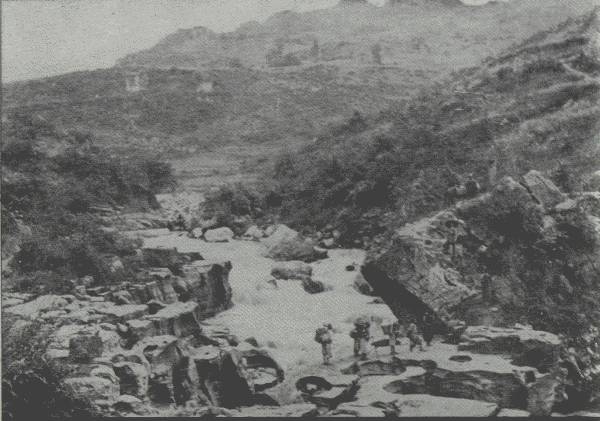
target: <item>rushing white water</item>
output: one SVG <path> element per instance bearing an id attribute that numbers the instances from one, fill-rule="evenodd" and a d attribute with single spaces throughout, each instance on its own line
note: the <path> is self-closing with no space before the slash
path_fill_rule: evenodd
<path id="1" fill-rule="evenodd" d="M 161 246 L 174 247 L 183 252 L 199 251 L 206 260 L 231 260 L 233 268 L 230 275 L 234 304 L 232 308 L 206 321 L 225 326 L 241 339 L 255 337 L 260 345 L 268 347 L 272 354 L 285 370 L 319 365 L 322 360 L 320 346 L 314 340 L 314 331 L 326 321 L 334 325 L 333 349 L 335 361 L 351 359 L 352 353 L 352 341 L 348 334 L 356 317 L 363 315 L 376 320 L 393 318 L 392 313 L 385 304 L 369 304 L 374 298 L 357 293 L 351 285 L 358 271 L 346 271 L 345 267 L 354 262 L 360 264 L 364 258 L 364 251 L 339 249 L 329 251 L 329 258 L 313 263 L 313 279 L 323 281 L 331 290 L 316 294 L 310 294 L 304 291 L 299 280 L 278 280 L 278 289 L 268 289 L 266 281 L 272 278 L 270 272 L 274 261 L 261 256 L 262 244 L 255 242 L 234 240 L 227 243 L 207 243 L 201 240 L 187 238 L 184 234 L 174 233 L 167 236 L 144 239 L 147 247 Z M 373 327 L 372 334 L 377 336 L 381 335 L 380 329 Z"/>

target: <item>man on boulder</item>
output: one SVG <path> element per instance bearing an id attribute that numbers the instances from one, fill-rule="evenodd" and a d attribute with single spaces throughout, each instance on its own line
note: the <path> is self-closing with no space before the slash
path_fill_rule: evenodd
<path id="1" fill-rule="evenodd" d="M 315 341 L 321 344 L 322 349 L 323 361 L 323 365 L 329 365 L 332 357 L 332 332 L 333 328 L 330 323 L 324 323 L 322 327 L 318 328 L 315 333 Z"/>
<path id="2" fill-rule="evenodd" d="M 451 257 L 453 261 L 456 253 L 456 245 L 458 238 L 458 231 L 459 221 L 455 219 L 449 219 L 444 223 L 447 229 L 446 234 L 446 241 L 443 246 L 443 253 L 448 254 L 451 248 L 452 250 Z"/>

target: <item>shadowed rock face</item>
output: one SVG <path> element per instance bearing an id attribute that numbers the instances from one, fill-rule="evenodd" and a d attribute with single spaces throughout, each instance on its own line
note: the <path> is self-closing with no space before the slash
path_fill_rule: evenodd
<path id="1" fill-rule="evenodd" d="M 390 247 L 377 254 L 371 254 L 362 269 L 362 274 L 378 296 L 382 297 L 398 317 L 407 312 L 420 317 L 428 310 L 433 310 L 436 314 L 443 315 L 451 313 L 455 307 L 467 299 L 476 295 L 475 291 L 463 284 L 460 273 L 453 268 L 450 257 L 443 252 L 443 246 L 448 229 L 444 225 L 445 221 L 453 217 L 453 213 L 444 211 L 430 218 L 426 218 L 413 224 L 409 224 L 398 230 Z"/>
<path id="2" fill-rule="evenodd" d="M 192 357 L 194 362 L 198 388 L 212 405 L 228 408 L 252 405 L 256 400 L 257 393 L 265 390 L 283 381 L 284 374 L 282 369 L 269 355 L 266 351 L 249 347 L 244 347 L 223 352 L 219 352 L 217 348 L 211 347 L 205 347 L 196 351 Z"/>
<path id="3" fill-rule="evenodd" d="M 526 320 L 539 330 L 560 330 L 565 334 L 576 335 L 596 320 L 597 306 L 591 305 L 600 293 L 594 282 L 598 272 L 596 261 L 600 258 L 600 223 L 597 214 L 598 197 L 592 192 L 575 194 L 569 199 L 549 180 L 537 171 L 529 171 L 519 182 L 510 177 L 503 178 L 488 192 L 460 202 L 434 215 L 403 226 L 396 231 L 390 241 L 370 251 L 362 270 L 366 280 L 399 318 L 408 313 L 420 318 L 427 309 L 437 314 L 442 329 L 444 319 L 460 318 L 470 325 L 512 326 L 517 321 Z M 448 238 L 457 238 L 455 254 L 446 245 Z M 456 232 L 452 232 L 447 223 L 452 219 L 458 220 Z M 524 357 L 527 365 L 540 356 L 532 354 Z"/>
<path id="4" fill-rule="evenodd" d="M 340 376 L 328 376 L 327 378 L 319 376 L 307 376 L 299 379 L 296 383 L 296 387 L 301 393 L 304 400 L 313 403 L 321 408 L 332 409 L 337 407 L 343 402 L 348 402 L 353 400 L 360 387 L 358 383 L 358 377 L 351 375 L 342 375 Z"/>

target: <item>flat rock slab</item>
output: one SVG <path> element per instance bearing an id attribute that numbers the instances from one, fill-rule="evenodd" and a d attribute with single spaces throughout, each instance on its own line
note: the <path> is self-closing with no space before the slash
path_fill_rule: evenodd
<path id="1" fill-rule="evenodd" d="M 105 316 L 108 321 L 122 322 L 133 319 L 138 319 L 147 314 L 148 312 L 148 305 L 138 305 L 134 304 L 118 305 L 104 303 L 104 305 L 99 305 L 96 310 L 96 312 Z"/>
<path id="2" fill-rule="evenodd" d="M 255 406 L 243 408 L 237 411 L 232 411 L 231 416 L 236 417 L 312 417 L 317 415 L 317 409 L 314 405 L 306 403 L 300 403 L 298 404 L 292 404 L 275 407 L 261 406 Z"/>
<path id="3" fill-rule="evenodd" d="M 55 295 L 43 295 L 31 301 L 21 304 L 15 305 L 4 310 L 7 313 L 26 318 L 35 319 L 42 311 L 55 310 L 68 306 L 69 302 L 61 296 Z"/>
<path id="4" fill-rule="evenodd" d="M 487 417 L 491 416 L 497 412 L 498 408 L 497 404 L 472 400 L 455 398 L 439 397 L 428 395 L 406 395 L 394 401 L 394 405 L 398 410 L 397 414 L 402 417 L 446 417 L 450 415 L 453 417 Z"/>

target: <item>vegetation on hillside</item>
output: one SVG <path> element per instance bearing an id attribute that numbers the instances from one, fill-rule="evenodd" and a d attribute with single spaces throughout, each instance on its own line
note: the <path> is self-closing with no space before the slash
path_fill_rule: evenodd
<path id="1" fill-rule="evenodd" d="M 600 87 L 596 79 L 600 74 L 597 58 L 587 47 L 593 40 L 596 15 L 592 14 L 568 22 L 509 50 L 505 55 L 486 61 L 482 67 L 461 71 L 452 78 L 425 91 L 403 105 L 381 113 L 357 129 L 351 122 L 322 136 L 299 152 L 282 154 L 251 198 L 247 200 L 248 190 L 243 192 L 243 201 L 252 204 L 252 209 L 211 203 L 220 200 L 242 200 L 237 196 L 243 191 L 238 187 L 209 198 L 208 213 L 215 208 L 228 209 L 236 215 L 251 215 L 257 209 L 272 214 L 296 228 L 317 231 L 332 224 L 342 233 L 341 242 L 348 245 L 370 238 L 450 204 L 447 192 L 449 188 L 465 181 L 471 173 L 485 191 L 495 181 L 506 175 L 518 177 L 533 168 L 546 172 L 566 191 L 583 190 L 589 175 L 599 167 Z"/>
<path id="2" fill-rule="evenodd" d="M 173 186 L 174 180 L 169 166 L 152 158 L 120 158 L 111 156 L 94 146 L 92 135 L 80 132 L 63 132 L 43 119 L 29 115 L 22 115 L 5 126 L 2 153 L 2 213 L 3 257 L 11 259 L 10 264 L 14 270 L 7 282 L 21 290 L 33 290 L 37 288 L 53 291 L 69 290 L 68 279 L 91 275 L 99 283 L 121 280 L 134 269 L 136 264 L 135 250 L 138 246 L 135 242 L 103 229 L 95 212 L 97 208 L 120 206 L 126 209 L 144 210 L 158 206 L 153 194 Z M 110 268 L 115 257 L 121 258 L 124 268 Z"/>
<path id="3" fill-rule="evenodd" d="M 2 414 L 3 418 L 10 421 L 72 418 L 77 419 L 92 419 L 101 415 L 87 399 L 75 395 L 62 381 L 69 373 L 67 366 L 45 356 L 49 336 L 55 328 L 42 321 L 34 321 L 20 328 L 14 329 L 15 324 L 9 320 L 4 320 L 2 324 Z"/>

